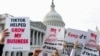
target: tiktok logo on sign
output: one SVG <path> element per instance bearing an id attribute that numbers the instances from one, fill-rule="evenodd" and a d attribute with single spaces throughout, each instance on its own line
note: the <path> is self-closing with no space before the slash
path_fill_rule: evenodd
<path id="1" fill-rule="evenodd" d="M 86 36 L 82 34 L 78 37 L 81 39 L 86 39 L 87 36 Z"/>

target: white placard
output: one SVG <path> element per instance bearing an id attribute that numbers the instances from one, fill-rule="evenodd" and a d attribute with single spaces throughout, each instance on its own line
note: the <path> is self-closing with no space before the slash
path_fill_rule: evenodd
<path id="1" fill-rule="evenodd" d="M 29 17 L 9 17 L 5 19 L 7 20 L 6 21 L 5 28 L 8 29 L 9 33 L 10 31 L 10 35 L 6 38 L 5 42 L 4 51 L 29 51 L 30 49 L 30 22 Z"/>
<path id="2" fill-rule="evenodd" d="M 98 49 L 96 49 L 98 45 L 99 35 L 95 32 L 91 30 L 88 30 L 88 41 L 84 46 L 82 49 L 81 56 L 99 56 L 99 51 L 96 50 Z"/>
<path id="3" fill-rule="evenodd" d="M 89 47 L 85 46 L 82 48 L 81 55 L 82 56 L 99 56 L 99 51 L 98 51 L 94 48 Z"/>
<path id="4" fill-rule="evenodd" d="M 44 38 L 43 46 L 42 49 L 43 47 L 43 52 L 51 53 L 55 51 L 56 47 L 58 49 L 63 49 L 63 45 L 61 44 L 63 44 L 64 36 L 64 28 L 62 27 L 48 26 L 47 27 L 46 32 Z"/>
<path id="5" fill-rule="evenodd" d="M 99 46 L 99 34 L 91 30 L 88 30 L 88 39 L 89 39 L 87 43 L 85 45 L 89 47 L 96 48 L 97 46 L 98 44 Z"/>
<path id="6" fill-rule="evenodd" d="M 73 44 L 76 40 L 77 41 L 80 43 L 85 44 L 87 41 L 87 32 L 78 30 L 73 29 L 69 28 L 68 27 L 67 32 L 65 36 L 65 41 L 72 42 Z"/>

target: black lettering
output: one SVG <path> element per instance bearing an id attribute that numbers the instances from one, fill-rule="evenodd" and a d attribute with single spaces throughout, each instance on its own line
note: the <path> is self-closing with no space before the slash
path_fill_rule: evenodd
<path id="1" fill-rule="evenodd" d="M 97 52 L 97 50 L 94 50 L 87 47 L 84 47 L 84 49 L 89 50 L 95 52 Z"/>
<path id="2" fill-rule="evenodd" d="M 85 52 L 85 51 L 83 51 L 82 53 L 84 56 Z"/>
<path id="3" fill-rule="evenodd" d="M 25 22 L 25 19 L 23 18 L 17 18 L 13 19 L 12 17 L 11 22 Z"/>
<path id="4" fill-rule="evenodd" d="M 44 44 L 53 45 L 58 45 L 56 43 L 44 42 Z"/>
<path id="5" fill-rule="evenodd" d="M 48 49 L 56 50 L 56 48 L 54 47 L 48 46 L 47 45 L 43 46 L 44 50 L 45 48 Z"/>
<path id="6" fill-rule="evenodd" d="M 96 54 L 90 53 L 86 51 L 83 51 L 82 53 L 83 55 L 92 56 L 98 56 Z"/>
<path id="7" fill-rule="evenodd" d="M 58 43 L 58 45 L 62 45 L 62 43 Z"/>
<path id="8" fill-rule="evenodd" d="M 86 39 L 86 36 L 82 34 L 79 38 L 82 39 Z"/>
<path id="9" fill-rule="evenodd" d="M 26 23 L 10 23 L 10 27 L 26 27 Z"/>

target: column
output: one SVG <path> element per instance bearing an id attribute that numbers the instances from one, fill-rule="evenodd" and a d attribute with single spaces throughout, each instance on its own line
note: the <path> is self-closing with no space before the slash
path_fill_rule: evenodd
<path id="1" fill-rule="evenodd" d="M 35 31 L 34 38 L 34 45 L 36 45 L 37 38 L 36 37 L 37 31 Z"/>
<path id="2" fill-rule="evenodd" d="M 5 51 L 4 56 L 8 56 L 9 54 L 9 52 L 7 51 Z"/>
<path id="3" fill-rule="evenodd" d="M 16 56 L 16 52 L 14 52 L 14 56 Z"/>
<path id="4" fill-rule="evenodd" d="M 42 39 L 41 35 L 42 35 L 40 31 L 40 37 L 39 35 L 40 41 L 40 46 L 42 43 Z"/>
<path id="5" fill-rule="evenodd" d="M 36 41 L 36 45 L 38 45 L 38 41 L 39 43 L 38 38 L 38 32 L 37 30 L 36 36 L 37 40 Z"/>
<path id="6" fill-rule="evenodd" d="M 42 32 L 41 37 L 41 41 L 43 44 L 43 39 L 44 37 Z"/>
<path id="7" fill-rule="evenodd" d="M 33 30 L 32 40 L 33 38 L 32 43 L 32 45 L 34 45 L 35 35 L 34 37 L 35 33 L 35 30 Z"/>
<path id="8" fill-rule="evenodd" d="M 7 56 L 11 56 L 11 52 L 9 51 L 8 53 L 10 54 Z"/>
<path id="9" fill-rule="evenodd" d="M 21 54 L 23 53 L 20 51 L 18 51 L 17 54 L 17 56 L 23 56 Z"/>
<path id="10" fill-rule="evenodd" d="M 31 33 L 30 40 L 30 45 L 32 45 L 32 41 L 33 41 L 32 37 L 33 33 L 32 35 L 33 31 L 33 29 L 31 29 L 30 35 Z"/>

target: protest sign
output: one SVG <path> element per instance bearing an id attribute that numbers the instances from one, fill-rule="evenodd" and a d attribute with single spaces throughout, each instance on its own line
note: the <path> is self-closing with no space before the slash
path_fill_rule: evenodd
<path id="1" fill-rule="evenodd" d="M 29 17 L 9 17 L 5 19 L 7 20 L 6 21 L 5 28 L 8 29 L 9 33 L 10 31 L 10 35 L 6 38 L 5 42 L 4 51 L 26 51 L 30 50 L 30 22 Z"/>
<path id="2" fill-rule="evenodd" d="M 73 29 L 69 28 L 68 27 L 67 32 L 65 35 L 65 41 L 71 42 L 74 43 L 75 41 L 79 41 L 78 42 L 83 44 L 87 42 L 87 32 L 78 30 Z"/>
<path id="3" fill-rule="evenodd" d="M 48 53 L 43 53 L 43 55 L 41 56 L 48 56 Z"/>
<path id="4" fill-rule="evenodd" d="M 61 44 L 63 44 L 64 36 L 64 28 L 62 27 L 48 26 L 47 27 L 46 32 L 44 37 L 43 46 L 44 47 L 42 47 L 44 52 L 52 53 L 53 52 L 57 49 L 55 48 L 59 49 L 63 49 L 63 45 Z"/>
<path id="5" fill-rule="evenodd" d="M 95 32 L 91 30 L 88 30 L 88 41 L 84 46 L 82 49 L 81 56 L 99 56 L 99 51 L 96 50 L 98 49 L 96 49 L 98 45 L 99 35 Z"/>
<path id="6" fill-rule="evenodd" d="M 91 30 L 88 30 L 88 42 L 85 44 L 86 46 L 96 48 L 99 43 L 99 34 Z"/>
<path id="7" fill-rule="evenodd" d="M 96 50 L 96 48 L 92 48 L 87 46 L 85 46 L 82 48 L 81 55 L 82 56 L 99 56 L 99 51 Z"/>

